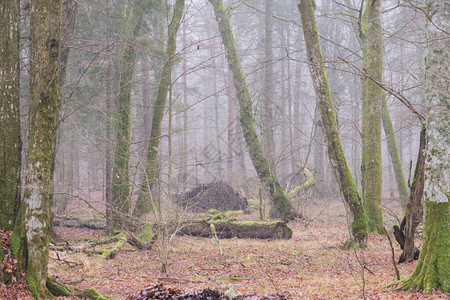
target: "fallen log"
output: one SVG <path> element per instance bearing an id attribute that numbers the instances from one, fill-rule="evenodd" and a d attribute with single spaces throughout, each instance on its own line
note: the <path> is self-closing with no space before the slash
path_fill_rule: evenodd
<path id="1" fill-rule="evenodd" d="M 201 221 L 193 221 L 185 223 L 183 225 L 179 231 L 180 234 L 184 234 L 203 237 L 209 237 L 213 235 L 211 231 L 211 224 L 213 224 L 216 230 L 216 234 L 218 238 L 235 238 L 233 237 L 242 238 L 265 239 L 290 239 L 292 236 L 292 229 L 287 226 L 286 222 L 281 221 L 271 222 L 267 222 L 247 221 L 237 222 L 229 220 L 221 221 L 211 221 L 203 220 Z"/>
<path id="2" fill-rule="evenodd" d="M 75 217 L 65 217 L 55 216 L 55 217 L 52 222 L 53 226 L 74 227 L 82 228 L 83 227 L 90 229 L 99 230 L 103 230 L 106 228 L 106 224 L 104 220 L 92 218 L 88 218 L 84 219 Z"/>

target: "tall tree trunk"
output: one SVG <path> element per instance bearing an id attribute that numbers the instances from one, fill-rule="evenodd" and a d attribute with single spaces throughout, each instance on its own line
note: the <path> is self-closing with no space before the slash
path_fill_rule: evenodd
<path id="1" fill-rule="evenodd" d="M 19 9 L 20 5 L 18 0 L 11 0 L 2 2 L 0 9 L 0 99 L 0 204 L 0 229 L 5 231 L 14 228 L 14 224 L 19 206 L 20 198 L 20 184 L 21 152 L 22 146 L 20 128 L 19 77 L 20 79 L 19 20 Z"/>
<path id="2" fill-rule="evenodd" d="M 369 228 L 369 232 L 382 233 L 383 228 L 382 205 L 382 177 L 381 154 L 381 111 L 383 100 L 385 93 L 383 89 L 376 84 L 373 80 L 382 82 L 383 54 L 383 48 L 381 21 L 381 0 L 367 0 L 361 22 L 361 29 L 363 48 L 363 67 L 374 80 L 363 77 L 362 94 L 362 189 L 363 200 L 368 220 Z"/>
<path id="3" fill-rule="evenodd" d="M 211 44 L 211 53 L 212 61 L 213 69 L 212 67 L 213 74 L 213 78 L 214 100 L 214 112 L 215 142 L 215 146 L 217 155 L 214 156 L 215 160 L 216 167 L 216 171 L 215 176 L 216 180 L 222 180 L 222 155 L 220 139 L 221 140 L 220 134 L 219 117 L 219 92 L 217 88 L 217 70 L 216 55 L 214 49 L 214 44 Z"/>
<path id="4" fill-rule="evenodd" d="M 164 114 L 170 81 L 173 61 L 176 49 L 176 40 L 177 34 L 183 14 L 185 1 L 183 0 L 177 0 L 173 9 L 173 13 L 168 30 L 168 38 L 166 51 L 167 57 L 166 61 L 164 63 L 158 89 L 158 93 L 155 100 L 152 119 L 152 126 L 150 134 L 150 138 L 147 155 L 147 161 L 142 183 L 141 182 L 140 191 L 133 213 L 133 217 L 139 217 L 151 210 L 151 196 L 150 192 L 154 185 L 156 176 L 157 156 L 159 149 L 161 134 L 161 124 Z"/>
<path id="5" fill-rule="evenodd" d="M 129 35 L 126 40 L 121 60 L 121 67 L 119 83 L 119 91 L 117 107 L 117 136 L 113 167 L 112 184 L 111 196 L 113 209 L 112 213 L 113 219 L 113 227 L 117 228 L 123 225 L 123 216 L 128 214 L 131 206 L 130 197 L 129 163 L 131 134 L 131 90 L 136 59 L 136 43 L 141 31 L 143 15 L 143 11 L 140 0 L 134 2 L 128 17 Z"/>
<path id="6" fill-rule="evenodd" d="M 227 109 L 228 111 L 227 116 L 228 120 L 227 129 L 227 157 L 228 161 L 227 165 L 229 174 L 231 173 L 233 168 L 233 139 L 234 141 L 233 130 L 234 119 L 233 112 L 233 92 L 232 79 L 232 75 L 229 69 L 226 74 L 227 96 Z"/>
<path id="7" fill-rule="evenodd" d="M 53 153 L 51 170 L 52 178 L 52 183 L 50 193 L 50 206 L 54 205 L 53 201 L 54 183 L 53 177 L 56 166 L 56 159 L 60 137 L 62 130 L 60 126 L 63 102 L 63 91 L 67 74 L 67 65 L 72 41 L 74 34 L 78 12 L 78 3 L 73 0 L 65 0 L 63 3 L 61 21 L 62 26 L 61 29 L 61 42 L 60 57 L 59 78 L 58 91 L 59 95 L 58 99 L 57 126 L 56 133 L 54 139 L 54 153 Z M 65 211 L 70 197 L 65 197 L 59 211 Z"/>
<path id="8" fill-rule="evenodd" d="M 188 150 L 189 152 L 188 143 L 188 118 L 187 114 L 188 100 L 187 77 L 187 71 L 188 73 L 187 64 L 187 35 L 186 31 L 187 25 L 185 17 L 183 17 L 183 105 L 184 103 L 183 112 L 183 134 L 181 160 L 181 174 L 180 179 L 182 186 L 182 192 L 185 192 L 187 188 L 187 184 L 188 172 L 187 168 L 188 162 Z"/>
<path id="9" fill-rule="evenodd" d="M 264 74 L 263 97 L 262 96 L 263 104 L 263 113 L 262 134 L 263 146 L 264 152 L 269 162 L 271 168 L 274 173 L 276 173 L 275 162 L 275 158 L 274 127 L 273 100 L 275 96 L 273 62 L 273 52 L 272 48 L 273 40 L 273 0 L 265 0 L 265 23 L 264 46 Z"/>
<path id="10" fill-rule="evenodd" d="M 112 89 L 112 84 L 113 80 L 111 75 L 113 59 L 111 48 L 108 48 L 106 54 L 108 63 L 106 67 L 106 125 L 105 123 L 106 131 L 105 156 L 105 170 L 104 174 L 105 178 L 104 180 L 105 184 L 104 190 L 105 196 L 105 205 L 106 227 L 106 232 L 109 234 L 113 232 L 113 226 L 112 213 L 113 209 L 112 198 L 112 184 L 113 162 L 114 126 L 114 117 L 113 119 L 114 103 Z M 106 15 L 109 20 L 110 19 L 111 9 L 111 0 L 107 0 Z M 111 41 L 110 36 L 107 37 L 109 44 Z"/>
<path id="11" fill-rule="evenodd" d="M 319 109 L 321 113 L 321 122 L 328 148 L 328 154 L 337 179 L 347 212 L 347 221 L 349 229 L 349 235 L 346 245 L 356 247 L 365 247 L 368 234 L 368 227 L 367 220 L 360 197 L 347 164 L 343 149 L 340 140 L 338 127 L 336 118 L 326 76 L 318 37 L 318 33 L 314 14 L 315 6 L 313 0 L 301 0 L 298 7 L 301 17 L 302 27 L 305 39 L 310 71 L 316 94 Z"/>
<path id="12" fill-rule="evenodd" d="M 450 169 L 449 154 L 448 150 L 450 146 L 450 128 L 449 83 L 450 79 L 449 68 L 450 42 L 448 38 L 450 27 L 448 20 L 450 12 L 450 4 L 444 0 L 429 0 L 427 4 L 427 50 L 425 60 L 425 81 L 427 114 L 426 129 L 425 170 L 424 197 L 425 201 L 425 225 L 423 233 L 423 244 L 419 259 L 414 271 L 410 277 L 404 280 L 402 288 L 407 289 L 414 287 L 428 292 L 439 287 L 445 292 L 450 292 L 450 208 L 449 204 L 450 192 L 450 185 L 449 181 Z"/>
<path id="13" fill-rule="evenodd" d="M 251 159 L 259 177 L 268 191 L 270 196 L 278 211 L 283 219 L 291 219 L 297 215 L 292 205 L 287 198 L 278 180 L 273 173 L 267 160 L 263 152 L 255 131 L 252 110 L 252 103 L 246 81 L 237 52 L 230 24 L 228 15 L 223 5 L 222 0 L 208 0 L 213 5 L 216 18 L 225 48 L 229 67 L 233 75 L 233 80 L 240 106 L 240 120 L 243 133 Z"/>
<path id="14" fill-rule="evenodd" d="M 31 6 L 30 37 L 31 41 L 30 80 L 30 113 L 28 147 L 28 154 L 25 169 L 25 184 L 21 211 L 22 215 L 16 225 L 19 232 L 25 229 L 26 235 L 27 261 L 27 274 L 26 278 L 30 290 L 34 298 L 50 297 L 51 295 L 46 286 L 47 274 L 47 267 L 49 255 L 49 229 L 50 225 L 49 194 L 52 176 L 51 171 L 52 158 L 54 150 L 54 140 L 56 129 L 58 102 L 58 79 L 60 44 L 60 24 L 62 0 L 49 0 L 43 1 L 31 0 Z"/>
<path id="15" fill-rule="evenodd" d="M 384 95 L 383 100 L 382 115 L 382 121 L 384 130 L 386 137 L 389 155 L 394 171 L 395 178 L 399 194 L 400 200 L 403 205 L 406 205 L 407 200 L 409 194 L 404 175 L 402 167 L 402 164 L 395 136 L 391 117 L 388 108 L 386 97 Z"/>

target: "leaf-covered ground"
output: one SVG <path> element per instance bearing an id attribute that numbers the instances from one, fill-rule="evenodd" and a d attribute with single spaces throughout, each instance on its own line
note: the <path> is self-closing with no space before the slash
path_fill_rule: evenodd
<path id="1" fill-rule="evenodd" d="M 363 299 L 363 293 L 367 299 L 448 299 L 449 295 L 436 291 L 432 294 L 415 293 L 399 291 L 394 288 L 381 288 L 396 280 L 388 239 L 384 236 L 370 235 L 368 248 L 364 250 L 346 250 L 341 247 L 346 238 L 347 233 L 344 209 L 342 203 L 336 200 L 320 200 L 303 206 L 303 212 L 307 219 L 288 223 L 294 233 L 291 240 L 264 240 L 236 239 L 220 240 L 224 255 L 221 257 L 217 242 L 210 238 L 202 238 L 187 236 L 173 236 L 169 260 L 169 274 L 160 273 L 159 248 L 157 244 L 150 251 L 139 251 L 127 243 L 114 259 L 106 260 L 99 255 L 87 255 L 81 252 L 50 252 L 49 274 L 60 281 L 81 288 L 95 288 L 100 294 L 117 299 L 124 299 L 128 296 L 135 294 L 149 286 L 161 283 L 166 287 L 188 291 L 207 288 L 218 289 L 230 297 L 248 294 L 262 295 L 289 294 L 294 299 Z M 60 240 L 72 245 L 79 245 L 83 243 L 82 238 L 97 238 L 103 236 L 103 232 L 89 229 L 57 227 L 56 231 Z M 394 214 L 401 215 L 401 211 L 395 211 L 395 204 L 389 209 L 385 209 L 385 220 L 387 229 L 395 222 Z M 408 276 L 414 268 L 415 262 L 398 265 L 401 278 Z M 251 215 L 241 215 L 239 219 L 258 219 L 256 208 Z M 395 243 L 396 258 L 400 255 L 400 250 Z M 419 246 L 422 240 L 416 239 Z M 77 212 L 84 211 L 76 207 Z"/>

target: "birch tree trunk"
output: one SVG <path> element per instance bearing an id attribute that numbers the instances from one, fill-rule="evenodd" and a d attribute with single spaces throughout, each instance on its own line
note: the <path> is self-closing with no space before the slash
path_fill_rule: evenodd
<path id="1" fill-rule="evenodd" d="M 117 141 L 114 155 L 111 196 L 112 200 L 112 219 L 114 228 L 118 228 L 122 226 L 124 216 L 128 214 L 131 206 L 130 195 L 129 164 L 131 133 L 131 89 L 136 59 L 136 41 L 140 34 L 143 15 L 143 11 L 140 0 L 134 1 L 130 12 L 128 24 L 129 30 L 121 60 L 121 67 L 119 83 L 119 92 L 117 106 Z"/>
<path id="2" fill-rule="evenodd" d="M 406 289 L 415 288 L 429 292 L 434 289 L 440 288 L 445 292 L 450 292 L 450 210 L 449 206 L 450 190 L 450 162 L 449 158 L 450 136 L 450 127 L 449 84 L 450 80 L 449 69 L 450 42 L 448 35 L 450 28 L 449 22 L 450 8 L 450 2 L 443 0 L 429 0 L 427 4 L 427 50 L 425 58 L 425 79 L 427 115 L 426 124 L 425 175 L 424 191 L 425 207 L 425 225 L 423 233 L 423 244 L 419 259 L 414 271 L 411 276 L 404 280 L 402 287 Z"/>
<path id="3" fill-rule="evenodd" d="M 255 131 L 252 110 L 252 103 L 246 81 L 237 52 L 230 24 L 228 15 L 223 5 L 223 0 L 209 0 L 213 7 L 219 29 L 226 52 L 226 56 L 228 64 L 233 76 L 233 80 L 240 108 L 240 121 L 246 143 L 252 162 L 261 181 L 267 189 L 272 200 L 278 211 L 283 219 L 293 219 L 297 214 L 292 205 L 287 198 L 278 180 L 275 176 L 271 169 L 268 161 L 265 156 Z"/>
<path id="4" fill-rule="evenodd" d="M 363 48 L 363 67 L 372 78 L 372 80 L 363 76 L 362 93 L 362 186 L 363 201 L 365 208 L 370 232 L 382 233 L 383 227 L 382 206 L 381 208 L 382 196 L 382 178 L 381 155 L 381 111 L 383 100 L 385 97 L 385 91 L 373 81 L 382 82 L 383 57 L 383 47 L 381 21 L 381 0 L 367 0 L 361 22 L 361 29 Z"/>
<path id="5" fill-rule="evenodd" d="M 146 166 L 142 182 L 140 186 L 140 192 L 132 215 L 137 218 L 150 211 L 152 201 L 150 192 L 155 182 L 156 178 L 157 157 L 159 149 L 161 134 L 162 133 L 161 124 L 164 114 L 169 87 L 171 83 L 171 71 L 176 49 L 176 40 L 177 34 L 183 14 L 185 1 L 183 0 L 177 0 L 173 9 L 173 13 L 168 30 L 168 38 L 166 52 L 167 58 L 164 63 L 158 88 L 158 92 L 154 104 L 152 120 L 152 126 L 150 134 Z"/>
<path id="6" fill-rule="evenodd" d="M 20 55 L 19 44 L 19 1 L 4 1 L 0 7 L 0 119 L 0 217 L 0 229 L 5 231 L 14 228 L 14 224 L 19 206 L 20 196 L 20 180 L 21 154 L 22 142 L 21 144 L 19 101 Z"/>
<path id="7" fill-rule="evenodd" d="M 30 291 L 35 298 L 52 296 L 46 287 L 47 275 L 47 267 L 49 255 L 49 229 L 50 225 L 49 194 L 51 183 L 51 166 L 54 149 L 54 139 L 56 128 L 58 101 L 58 79 L 60 44 L 60 25 L 62 0 L 47 0 L 43 1 L 31 0 L 30 38 L 31 42 L 30 79 L 30 110 L 28 152 L 25 169 L 25 181 L 24 192 L 21 210 L 22 215 L 16 225 L 18 230 L 13 238 L 14 242 L 13 252 L 17 255 L 18 239 L 25 237 L 20 233 L 26 233 L 27 263 L 27 274 L 26 279 Z"/>
<path id="8" fill-rule="evenodd" d="M 368 227 L 367 220 L 360 197 L 346 161 L 342 145 L 340 140 L 338 127 L 323 62 L 314 13 L 315 7 L 313 0 L 301 0 L 298 7 L 301 17 L 302 27 L 304 35 L 308 57 L 310 72 L 316 93 L 316 97 L 321 115 L 321 122 L 328 150 L 329 158 L 339 185 L 341 194 L 347 211 L 347 222 L 349 229 L 349 235 L 345 246 L 360 247 L 365 247 L 368 234 Z"/>

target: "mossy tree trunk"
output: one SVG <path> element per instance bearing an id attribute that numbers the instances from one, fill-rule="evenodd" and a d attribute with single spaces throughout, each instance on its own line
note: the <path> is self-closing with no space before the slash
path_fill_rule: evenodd
<path id="1" fill-rule="evenodd" d="M 240 121 L 246 143 L 252 162 L 261 181 L 267 189 L 272 200 L 278 211 L 283 219 L 289 219 L 293 218 L 297 215 L 292 205 L 286 196 L 278 180 L 271 169 L 268 161 L 265 156 L 255 131 L 252 110 L 252 104 L 250 95 L 235 44 L 234 39 L 229 20 L 228 14 L 223 5 L 223 0 L 208 0 L 214 8 L 214 11 L 223 43 L 225 47 L 228 64 L 233 76 L 233 80 L 240 108 Z"/>
<path id="2" fill-rule="evenodd" d="M 0 229 L 5 231 L 11 229 L 13 229 L 18 209 L 20 198 L 20 182 L 21 150 L 22 146 L 20 130 L 19 95 L 20 60 L 19 53 L 19 0 L 3 1 L 0 7 L 0 175 Z"/>
<path id="3" fill-rule="evenodd" d="M 124 223 L 124 218 L 129 212 L 131 204 L 130 195 L 129 164 L 131 133 L 131 92 L 137 51 L 136 44 L 141 31 L 143 16 L 143 9 L 141 5 L 141 0 L 138 0 L 133 2 L 128 18 L 128 36 L 126 40 L 121 60 L 121 69 L 120 73 L 117 106 L 117 123 L 116 146 L 114 154 L 111 195 L 112 203 L 112 219 L 114 228 L 120 228 Z"/>
<path id="4" fill-rule="evenodd" d="M 321 116 L 322 129 L 324 133 L 328 151 L 329 158 L 339 185 L 341 194 L 347 211 L 347 221 L 349 228 L 349 235 L 346 245 L 356 247 L 365 247 L 368 233 L 368 227 L 367 220 L 361 200 L 360 196 L 347 164 L 340 138 L 332 100 L 328 84 L 318 37 L 318 33 L 314 14 L 315 6 L 313 0 L 301 0 L 298 7 L 301 17 L 302 27 L 306 45 L 310 72 L 314 86 Z"/>
<path id="5" fill-rule="evenodd" d="M 49 229 L 50 225 L 49 194 L 52 176 L 51 171 L 52 158 L 54 151 L 54 138 L 56 131 L 56 127 L 58 104 L 58 79 L 60 43 L 61 0 L 47 0 L 43 1 L 31 0 L 30 37 L 31 42 L 30 79 L 30 95 L 28 153 L 25 168 L 25 181 L 23 199 L 21 206 L 22 215 L 18 218 L 13 245 L 15 254 L 19 253 L 21 241 L 19 239 L 26 237 L 26 248 L 27 258 L 26 262 L 27 274 L 26 279 L 32 295 L 36 298 L 52 296 L 46 287 L 47 275 L 47 267 L 49 255 Z"/>
<path id="6" fill-rule="evenodd" d="M 383 225 L 382 208 L 381 204 L 382 200 L 382 177 L 381 154 L 381 115 L 383 99 L 386 97 L 383 89 L 376 84 L 373 80 L 382 82 L 383 55 L 381 0 L 367 0 L 365 6 L 361 21 L 361 31 L 363 47 L 363 67 L 374 80 L 363 77 L 362 82 L 362 155 L 362 189 L 363 201 L 365 208 L 370 232 L 382 233 Z"/>
<path id="7" fill-rule="evenodd" d="M 402 164 L 396 139 L 391 118 L 388 107 L 388 104 L 385 96 L 383 96 L 382 101 L 382 123 L 383 127 L 386 137 L 389 155 L 393 167 L 398 190 L 400 199 L 403 205 L 405 206 L 408 198 L 409 192 L 405 179 L 402 167 Z M 362 22 L 360 22 L 359 27 L 354 26 L 358 29 L 358 41 L 360 46 L 363 47 L 363 41 L 361 37 L 363 36 L 362 29 Z"/>
<path id="8" fill-rule="evenodd" d="M 450 209 L 449 205 L 450 191 L 449 175 L 450 171 L 449 153 L 450 141 L 450 127 L 449 84 L 450 79 L 449 68 L 450 42 L 447 35 L 450 30 L 449 20 L 450 2 L 443 0 L 427 1 L 427 38 L 428 42 L 425 60 L 425 72 L 426 104 L 428 112 L 426 120 L 426 125 L 425 174 L 424 192 L 425 206 L 425 225 L 423 233 L 423 244 L 418 262 L 412 275 L 403 282 L 403 288 L 408 289 L 412 287 L 429 292 L 436 288 L 440 288 L 445 292 L 450 292 Z"/>
<path id="9" fill-rule="evenodd" d="M 151 191 L 156 179 L 157 157 L 159 149 L 161 134 L 162 133 L 161 124 L 164 114 L 169 87 L 171 83 L 171 72 L 176 49 L 176 40 L 177 34 L 183 14 L 185 1 L 183 0 L 177 0 L 173 9 L 173 13 L 168 30 L 168 36 L 166 52 L 166 59 L 164 63 L 156 97 L 154 104 L 152 120 L 152 126 L 149 141 L 146 166 L 143 181 L 140 187 L 140 191 L 133 213 L 133 217 L 139 217 L 148 212 L 156 204 L 152 200 L 151 195 Z"/>

